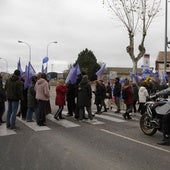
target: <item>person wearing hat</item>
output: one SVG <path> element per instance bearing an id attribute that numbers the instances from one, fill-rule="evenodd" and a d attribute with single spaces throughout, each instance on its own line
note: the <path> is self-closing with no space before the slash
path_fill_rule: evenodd
<path id="1" fill-rule="evenodd" d="M 6 118 L 6 126 L 7 128 L 16 129 L 15 125 L 16 119 L 16 115 L 18 108 L 20 99 L 21 100 L 23 100 L 23 87 L 22 83 L 20 79 L 20 72 L 19 70 L 15 70 L 13 75 L 7 80 L 5 87 L 7 98 L 8 104 L 8 108 Z"/>

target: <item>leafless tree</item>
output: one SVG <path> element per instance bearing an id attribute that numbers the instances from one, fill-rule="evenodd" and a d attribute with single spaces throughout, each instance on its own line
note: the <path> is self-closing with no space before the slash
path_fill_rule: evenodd
<path id="1" fill-rule="evenodd" d="M 148 29 L 154 18 L 159 11 L 160 9 L 161 0 L 103 0 L 103 4 L 106 5 L 113 15 L 116 15 L 118 18 L 126 28 L 128 32 L 129 36 L 129 44 L 126 48 L 126 50 L 130 57 L 132 61 L 133 65 L 133 72 L 136 73 L 137 71 L 137 66 L 138 62 L 146 52 L 144 44 Z M 138 35 L 136 34 L 140 34 L 140 39 L 138 47 L 137 53 L 135 56 L 135 35 Z"/>

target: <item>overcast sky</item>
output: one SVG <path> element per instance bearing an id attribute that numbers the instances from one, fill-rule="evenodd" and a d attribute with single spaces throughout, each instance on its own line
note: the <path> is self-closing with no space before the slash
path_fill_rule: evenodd
<path id="1" fill-rule="evenodd" d="M 69 64 L 73 64 L 77 58 L 79 53 L 86 48 L 92 51 L 96 57 L 98 62 L 105 62 L 107 67 L 132 67 L 132 63 L 126 51 L 126 46 L 129 44 L 127 31 L 120 23 L 116 18 L 112 18 L 106 7 L 104 7 L 101 0 L 0 0 L 0 57 L 6 59 L 0 59 L 0 72 L 6 70 L 6 64 L 5 60 L 8 62 L 8 71 L 13 72 L 16 68 L 17 63 L 20 56 L 22 68 L 25 69 L 25 65 L 28 63 L 29 57 L 29 49 L 27 45 L 22 43 L 18 43 L 18 39 L 28 43 L 31 47 L 31 62 L 36 71 L 37 72 L 41 71 L 42 59 L 46 56 L 47 46 L 50 42 L 57 41 L 57 44 L 51 44 L 48 46 L 49 62 L 49 71 L 61 72 L 66 69 L 67 69 Z M 164 51 L 164 0 L 162 2 L 162 10 L 161 12 L 151 25 L 145 42 L 146 48 L 146 53 L 149 53 L 151 57 L 151 66 L 154 66 L 155 61 L 159 51 Z M 139 68 L 142 64 L 142 60 L 138 64 Z M 168 30 L 168 34 L 170 38 L 170 33 Z"/>

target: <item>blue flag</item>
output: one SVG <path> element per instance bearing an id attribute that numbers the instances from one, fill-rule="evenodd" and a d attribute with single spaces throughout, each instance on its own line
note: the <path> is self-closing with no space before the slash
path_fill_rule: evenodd
<path id="1" fill-rule="evenodd" d="M 48 62 L 49 59 L 47 55 L 45 58 L 44 56 L 42 63 L 43 61 L 43 64 Z"/>
<path id="2" fill-rule="evenodd" d="M 77 76 L 81 74 L 80 68 L 78 62 L 75 67 L 73 65 L 72 68 L 70 70 L 68 75 L 65 81 L 67 84 L 69 81 L 73 84 L 75 84 L 77 79 Z"/>
<path id="3" fill-rule="evenodd" d="M 101 67 L 96 73 L 97 77 L 101 77 L 103 75 L 105 68 L 106 64 L 104 62 Z"/>
<path id="4" fill-rule="evenodd" d="M 19 60 L 17 64 L 17 70 L 19 70 L 21 74 L 22 75 L 23 75 L 23 71 L 21 67 L 20 57 Z"/>
<path id="5" fill-rule="evenodd" d="M 31 86 L 32 84 L 32 75 L 33 77 L 36 73 L 33 67 L 29 61 L 28 66 L 26 66 L 25 71 L 25 77 L 24 88 L 27 88 Z"/>

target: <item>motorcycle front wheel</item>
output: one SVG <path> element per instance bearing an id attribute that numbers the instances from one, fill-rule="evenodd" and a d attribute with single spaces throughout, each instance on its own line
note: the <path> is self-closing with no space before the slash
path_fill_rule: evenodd
<path id="1" fill-rule="evenodd" d="M 157 129 L 152 126 L 151 119 L 149 115 L 145 113 L 145 115 L 144 113 L 140 119 L 140 128 L 144 134 L 150 136 L 154 135 L 157 131 Z"/>

